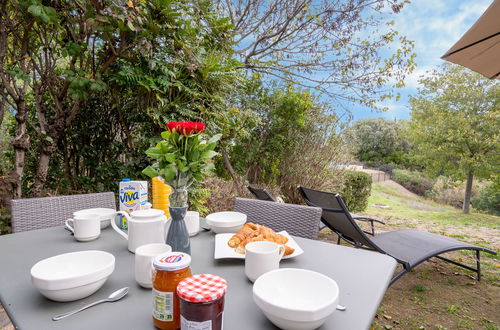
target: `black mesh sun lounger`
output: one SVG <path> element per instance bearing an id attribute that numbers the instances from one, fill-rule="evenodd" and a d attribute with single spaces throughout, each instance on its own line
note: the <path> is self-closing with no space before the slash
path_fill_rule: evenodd
<path id="1" fill-rule="evenodd" d="M 247 188 L 256 198 L 260 200 L 276 202 L 276 199 L 265 189 L 260 189 L 249 186 L 247 186 Z"/>
<path id="2" fill-rule="evenodd" d="M 262 189 L 256 188 L 249 186 L 247 188 L 257 199 L 265 201 L 270 201 L 275 202 L 278 200 L 270 194 L 266 189 Z M 364 231 L 371 235 L 375 234 L 374 222 L 385 224 L 384 222 L 377 219 L 375 219 L 350 213 L 351 217 L 356 220 L 360 221 L 369 222 L 371 227 L 371 232 Z M 319 227 L 320 231 L 327 226 L 321 220 Z M 339 236 L 337 244 L 341 243 L 340 242 L 341 236 Z"/>
<path id="3" fill-rule="evenodd" d="M 344 239 L 358 248 L 363 248 L 377 251 L 395 258 L 404 268 L 391 279 L 391 284 L 407 272 L 421 263 L 433 257 L 438 258 L 477 273 L 477 280 L 480 281 L 480 251 L 496 255 L 494 251 L 443 236 L 423 231 L 409 229 L 392 231 L 369 237 L 355 222 L 340 195 L 299 187 L 299 191 L 308 205 L 322 208 L 322 220 L 325 225 Z M 456 250 L 476 250 L 476 268 L 440 256 L 440 254 Z"/>

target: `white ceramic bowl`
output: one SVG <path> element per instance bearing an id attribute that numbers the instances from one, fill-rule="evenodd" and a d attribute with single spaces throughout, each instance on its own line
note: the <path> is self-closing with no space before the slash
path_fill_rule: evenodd
<path id="1" fill-rule="evenodd" d="M 222 233 L 235 233 L 239 231 L 247 219 L 246 214 L 238 212 L 228 211 L 223 212 L 219 212 L 210 214 L 206 216 L 206 222 L 210 227 L 210 228 L 215 234 Z"/>
<path id="2" fill-rule="evenodd" d="M 116 214 L 116 210 L 109 208 L 91 208 L 89 209 L 85 209 L 74 212 L 73 215 L 74 217 L 80 215 L 93 214 L 97 214 L 100 216 L 101 222 L 101 229 L 103 229 L 109 226 L 112 219 L 113 221 Z"/>
<path id="3" fill-rule="evenodd" d="M 47 298 L 56 301 L 72 301 L 84 298 L 96 292 L 105 282 L 114 270 L 115 262 L 115 257 L 111 254 L 107 252 L 95 250 L 89 250 L 62 254 L 45 259 L 38 262 L 31 268 L 31 277 L 33 285 Z"/>
<path id="4" fill-rule="evenodd" d="M 253 288 L 253 296 L 256 303 L 269 320 L 274 324 L 280 328 L 290 330 L 304 330 L 315 329 L 321 326 L 331 314 L 335 311 L 338 301 L 339 291 L 337 283 L 332 279 L 322 274 L 308 270 L 289 268 L 284 268 L 271 271 L 260 276 L 255 282 Z"/>

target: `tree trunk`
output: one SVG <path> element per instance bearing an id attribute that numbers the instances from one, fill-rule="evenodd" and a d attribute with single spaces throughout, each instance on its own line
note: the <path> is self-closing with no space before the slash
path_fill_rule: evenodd
<path id="1" fill-rule="evenodd" d="M 243 194 L 240 183 L 239 182 L 233 167 L 230 161 L 228 154 L 224 148 L 221 148 L 221 151 L 226 168 L 229 172 L 230 175 L 233 180 L 233 182 L 237 191 L 240 196 L 243 196 Z"/>
<path id="2" fill-rule="evenodd" d="M 2 124 L 5 112 L 5 108 L 6 102 L 5 98 L 2 97 L 1 101 L 0 99 L 0 125 Z"/>
<path id="3" fill-rule="evenodd" d="M 42 147 L 42 149 L 40 153 L 39 162 L 36 175 L 34 184 L 31 192 L 33 196 L 40 196 L 42 192 L 47 179 L 47 176 L 49 168 L 50 159 L 56 149 L 56 146 L 53 142 Z"/>
<path id="4" fill-rule="evenodd" d="M 14 198 L 18 199 L 22 197 L 22 181 L 24 172 L 25 154 L 25 148 L 17 146 L 16 147 L 17 143 L 13 142 L 15 153 L 15 168 L 12 175 L 14 188 Z M 18 131 L 23 129 L 25 125 L 19 126 Z M 29 139 L 23 141 L 29 140 Z"/>
<path id="5" fill-rule="evenodd" d="M 463 207 L 463 213 L 469 213 L 470 209 L 470 205 L 472 190 L 473 177 L 473 173 L 471 170 L 468 174 L 466 185 L 464 200 Z"/>
<path id="6" fill-rule="evenodd" d="M 14 195 L 13 197 L 17 199 L 22 197 L 22 181 L 24 173 L 25 157 L 25 153 L 29 146 L 30 142 L 30 136 L 26 133 L 27 129 L 26 124 L 27 115 L 26 110 L 26 105 L 23 99 L 22 99 L 17 102 L 17 112 L 15 117 L 17 122 L 16 136 L 12 141 L 12 145 L 14 149 L 15 153 L 15 167 L 13 172 L 11 176 L 13 180 Z"/>

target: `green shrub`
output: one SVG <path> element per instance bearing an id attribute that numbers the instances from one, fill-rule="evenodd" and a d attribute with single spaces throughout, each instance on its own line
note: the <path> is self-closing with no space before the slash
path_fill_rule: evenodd
<path id="1" fill-rule="evenodd" d="M 207 205 L 211 192 L 210 190 L 206 188 L 200 183 L 196 182 L 188 191 L 189 195 L 189 202 L 190 210 L 199 212 L 201 216 L 205 216 L 210 213 L 209 210 L 209 206 Z"/>
<path id="2" fill-rule="evenodd" d="M 371 176 L 363 172 L 351 171 L 346 171 L 344 174 L 344 183 L 340 193 L 343 199 L 351 212 L 359 212 L 365 210 L 368 205 L 368 199 L 371 193 L 371 188 L 372 180 Z"/>
<path id="3" fill-rule="evenodd" d="M 436 180 L 431 190 L 427 192 L 426 196 L 439 203 L 449 205 L 460 208 L 463 206 L 464 192 L 464 187 L 463 182 L 458 182 L 448 177 L 440 176 Z"/>
<path id="4" fill-rule="evenodd" d="M 499 182 L 487 184 L 479 193 L 479 195 L 472 200 L 472 204 L 476 209 L 485 211 L 493 214 L 500 215 L 500 180 Z"/>
<path id="5" fill-rule="evenodd" d="M 433 180 L 429 178 L 421 172 L 411 171 L 400 169 L 394 169 L 392 173 L 392 180 L 400 184 L 407 189 L 419 195 L 423 196 L 432 189 L 434 184 Z"/>
<path id="6" fill-rule="evenodd" d="M 436 180 L 431 190 L 426 193 L 426 197 L 427 197 L 439 203 L 444 204 L 450 205 L 454 207 L 461 208 L 463 207 L 463 203 L 465 191 L 465 181 L 457 181 L 452 178 L 444 176 L 439 176 Z M 480 181 L 474 180 L 472 188 L 472 196 L 473 198 L 477 196 L 479 191 L 483 185 Z"/>

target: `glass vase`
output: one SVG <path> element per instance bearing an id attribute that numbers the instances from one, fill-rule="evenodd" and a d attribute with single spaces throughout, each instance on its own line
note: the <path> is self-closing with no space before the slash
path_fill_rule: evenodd
<path id="1" fill-rule="evenodd" d="M 169 196 L 169 206 L 172 207 L 187 207 L 188 205 L 188 194 L 187 187 L 182 187 L 178 188 L 173 188 L 173 190 Z"/>
<path id="2" fill-rule="evenodd" d="M 173 190 L 169 197 L 169 212 L 171 217 L 171 221 L 166 240 L 166 244 L 170 245 L 173 251 L 190 254 L 190 245 L 189 234 L 184 219 L 188 206 L 188 192 L 186 187 L 181 187 Z"/>

